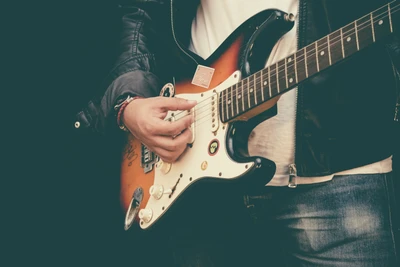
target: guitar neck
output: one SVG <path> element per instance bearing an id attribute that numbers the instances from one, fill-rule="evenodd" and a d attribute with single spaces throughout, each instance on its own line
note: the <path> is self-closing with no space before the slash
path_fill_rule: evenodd
<path id="1" fill-rule="evenodd" d="M 224 123 L 236 118 L 275 97 L 288 91 L 296 86 L 303 81 L 316 74 L 345 59 L 376 42 L 383 39 L 395 31 L 394 25 L 399 19 L 400 4 L 396 1 L 393 1 L 316 41 L 283 59 L 249 76 L 238 83 L 224 90 L 219 93 L 219 107 L 221 119 Z"/>

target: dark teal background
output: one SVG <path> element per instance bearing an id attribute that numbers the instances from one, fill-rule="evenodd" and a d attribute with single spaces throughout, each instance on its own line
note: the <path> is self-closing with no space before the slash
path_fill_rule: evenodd
<path id="1" fill-rule="evenodd" d="M 4 25 L 6 29 L 2 38 L 4 68 L 1 100 L 4 118 L 2 125 L 3 156 L 2 195 L 1 237 L 2 249 L 0 260 L 1 266 L 122 266 L 127 264 L 132 267 L 138 256 L 158 257 L 140 249 L 141 245 L 151 245 L 150 239 L 144 240 L 140 234 L 134 239 L 128 239 L 123 230 L 123 216 L 120 212 L 118 199 L 119 179 L 118 175 L 119 163 L 115 148 L 99 136 L 87 134 L 77 134 L 73 126 L 75 113 L 97 92 L 103 89 L 101 83 L 115 59 L 119 28 L 119 11 L 116 1 L 108 0 L 99 1 L 84 0 L 80 1 L 31 1 L 27 3 L 19 1 L 10 6 L 6 5 L 2 8 L 6 13 Z M 395 157 L 396 189 L 400 193 L 400 139 Z"/>

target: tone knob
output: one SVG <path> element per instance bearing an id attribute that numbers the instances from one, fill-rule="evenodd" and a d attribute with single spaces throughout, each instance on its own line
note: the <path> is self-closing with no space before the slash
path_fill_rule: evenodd
<path id="1" fill-rule="evenodd" d="M 149 190 L 149 194 L 155 198 L 155 199 L 159 200 L 162 196 L 162 195 L 167 194 L 171 194 L 173 192 L 171 188 L 163 189 L 165 188 L 161 185 L 152 185 Z"/>
<path id="2" fill-rule="evenodd" d="M 150 209 L 141 209 L 139 212 L 139 218 L 145 222 L 146 223 L 150 222 L 152 218 L 153 214 L 153 211 Z"/>

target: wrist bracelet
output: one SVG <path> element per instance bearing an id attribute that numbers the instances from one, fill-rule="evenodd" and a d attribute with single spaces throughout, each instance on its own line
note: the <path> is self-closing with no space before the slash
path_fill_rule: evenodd
<path id="1" fill-rule="evenodd" d="M 125 109 L 129 103 L 136 99 L 140 98 L 142 98 L 138 96 L 134 97 L 128 96 L 125 100 L 118 105 L 114 106 L 115 110 L 118 110 L 117 119 L 117 124 L 120 129 L 124 131 L 129 132 L 129 131 L 122 121 L 122 115 Z"/>

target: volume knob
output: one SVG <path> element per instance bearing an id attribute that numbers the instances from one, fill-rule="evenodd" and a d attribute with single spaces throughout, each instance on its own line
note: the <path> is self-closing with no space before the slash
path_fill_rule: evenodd
<path id="1" fill-rule="evenodd" d="M 164 192 L 164 189 L 162 185 L 152 185 L 150 188 L 149 192 L 151 196 L 158 200 L 159 199 L 161 198 Z"/>
<path id="2" fill-rule="evenodd" d="M 167 174 L 171 169 L 172 164 L 171 163 L 167 163 L 161 160 L 160 160 L 158 164 L 157 165 L 157 166 L 161 171 L 163 174 Z"/>

